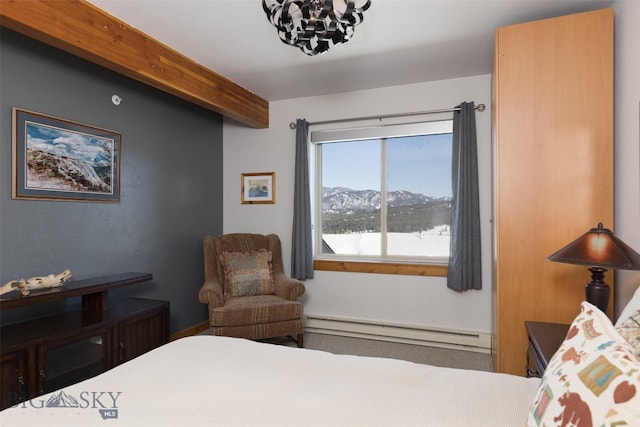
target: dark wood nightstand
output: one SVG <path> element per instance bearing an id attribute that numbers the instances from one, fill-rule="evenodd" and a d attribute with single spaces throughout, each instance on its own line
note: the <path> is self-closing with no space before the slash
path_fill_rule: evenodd
<path id="1" fill-rule="evenodd" d="M 569 329 L 570 325 L 566 324 L 549 323 L 543 322 L 525 321 L 525 325 L 527 330 L 529 341 L 529 346 L 527 354 L 527 358 L 526 371 L 527 377 L 542 377 L 551 357 L 553 356 L 564 340 Z"/>

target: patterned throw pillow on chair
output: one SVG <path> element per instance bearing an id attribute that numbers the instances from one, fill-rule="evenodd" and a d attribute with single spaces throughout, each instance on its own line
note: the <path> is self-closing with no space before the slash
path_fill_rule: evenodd
<path id="1" fill-rule="evenodd" d="M 275 293 L 274 282 L 272 268 L 272 252 L 265 249 L 261 249 L 257 251 L 247 252 L 223 252 L 220 256 L 220 261 L 223 267 L 225 279 L 223 287 L 225 300 L 235 297 L 242 296 L 269 295 Z"/>
<path id="2" fill-rule="evenodd" d="M 551 359 L 547 367 L 529 414 L 526 426 L 640 426 L 640 362 L 636 357 L 631 346 L 616 330 L 606 315 L 593 305 L 583 301 L 580 313 L 573 322 L 563 343 Z"/>

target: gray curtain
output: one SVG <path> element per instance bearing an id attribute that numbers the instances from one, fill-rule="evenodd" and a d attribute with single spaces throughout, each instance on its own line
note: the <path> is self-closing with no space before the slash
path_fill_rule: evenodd
<path id="1" fill-rule="evenodd" d="M 301 280 L 313 278 L 314 272 L 313 267 L 312 244 L 311 215 L 310 190 L 308 156 L 308 122 L 303 119 L 296 119 L 296 143 L 294 189 L 294 202 L 291 263 L 291 277 Z"/>
<path id="2" fill-rule="evenodd" d="M 459 107 L 459 111 L 454 112 L 453 127 L 452 178 L 452 190 L 451 237 L 447 284 L 449 288 L 458 291 L 463 291 L 482 288 L 481 265 L 481 244 L 479 200 L 477 151 L 477 145 L 474 102 L 463 102 Z"/>

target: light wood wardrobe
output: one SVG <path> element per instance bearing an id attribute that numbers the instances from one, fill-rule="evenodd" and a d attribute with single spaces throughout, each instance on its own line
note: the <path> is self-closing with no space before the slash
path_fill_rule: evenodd
<path id="1" fill-rule="evenodd" d="M 613 9 L 604 9 L 499 28 L 496 33 L 493 84 L 493 154 L 494 190 L 493 221 L 494 362 L 496 371 L 525 376 L 528 339 L 524 324 L 526 320 L 569 324 L 579 311 L 584 295 L 584 285 L 591 280 L 587 267 L 549 262 L 545 258 L 601 222 L 613 231 L 613 153 Z M 613 271 L 606 273 L 606 281 L 613 288 Z M 608 315 L 613 313 L 613 292 Z"/>

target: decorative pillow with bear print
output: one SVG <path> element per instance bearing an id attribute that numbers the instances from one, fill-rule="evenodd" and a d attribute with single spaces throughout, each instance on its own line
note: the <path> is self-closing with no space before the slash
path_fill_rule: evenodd
<path id="1" fill-rule="evenodd" d="M 634 313 L 625 321 L 621 325 L 616 327 L 616 329 L 632 346 L 634 350 L 635 355 L 640 361 L 640 309 Z"/>
<path id="2" fill-rule="evenodd" d="M 640 426 L 640 362 L 635 356 L 632 347 L 616 330 L 606 315 L 593 305 L 583 301 L 581 308 L 581 312 L 572 323 L 563 343 L 551 359 L 545 371 L 539 388 L 529 413 L 527 426 Z"/>
<path id="3" fill-rule="evenodd" d="M 614 326 L 617 327 L 621 326 L 631 315 L 640 309 L 640 285 L 634 293 L 634 294 L 622 310 L 622 311 Z"/>

